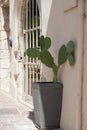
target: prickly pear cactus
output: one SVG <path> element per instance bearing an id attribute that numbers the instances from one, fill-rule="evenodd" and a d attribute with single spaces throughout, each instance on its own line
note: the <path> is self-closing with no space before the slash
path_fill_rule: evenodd
<path id="1" fill-rule="evenodd" d="M 51 39 L 48 37 L 41 36 L 39 40 L 39 44 L 40 48 L 28 48 L 26 51 L 27 56 L 31 58 L 35 58 L 38 57 L 41 61 L 41 62 L 47 66 L 48 67 L 52 68 L 53 72 L 53 82 L 57 82 L 58 71 L 61 65 L 65 63 L 66 61 L 67 60 L 68 60 L 70 65 L 74 65 L 75 61 L 73 52 L 74 52 L 75 47 L 74 42 L 70 40 L 65 47 L 65 45 L 62 45 L 59 50 L 58 57 L 58 64 L 57 66 L 54 62 L 54 59 L 48 49 L 50 48 L 51 44 Z"/>

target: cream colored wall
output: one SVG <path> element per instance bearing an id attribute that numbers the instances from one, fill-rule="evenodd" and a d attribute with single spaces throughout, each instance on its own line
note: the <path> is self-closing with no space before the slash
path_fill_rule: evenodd
<path id="1" fill-rule="evenodd" d="M 44 34 L 45 36 L 46 32 L 48 23 L 50 12 L 51 7 L 52 3 L 52 0 L 41 0 L 41 24 L 42 34 Z"/>
<path id="2" fill-rule="evenodd" d="M 79 112 L 78 107 L 78 91 L 80 83 L 81 71 L 80 73 L 81 65 L 81 59 L 77 57 L 80 55 L 81 57 L 81 50 L 79 40 L 80 33 L 78 32 L 80 31 L 79 27 L 81 26 L 80 23 L 80 19 L 81 15 L 79 11 L 79 9 L 76 4 L 76 1 L 67 1 L 67 5 L 66 7 L 66 2 L 63 1 L 65 0 L 54 0 L 56 1 L 52 1 L 51 8 L 48 16 L 46 19 L 47 23 L 42 26 L 42 31 L 43 33 L 46 32 L 46 35 L 51 37 L 52 39 L 52 46 L 50 50 L 55 58 L 55 62 L 57 63 L 57 55 L 59 47 L 63 44 L 66 44 L 69 40 L 73 40 L 75 43 L 76 48 L 75 53 L 76 64 L 72 67 L 68 65 L 70 64 L 67 62 L 62 66 L 60 71 L 59 80 L 62 81 L 64 86 L 63 91 L 63 100 L 62 111 L 61 122 L 61 126 L 63 129 L 70 130 L 77 130 L 79 123 L 78 118 L 80 115 L 78 116 Z M 48 81 L 52 80 L 52 77 L 48 75 L 52 75 L 52 72 L 47 68 L 43 66 L 42 71 L 43 71 L 44 79 L 46 79 Z M 44 9 L 42 9 L 42 14 L 45 14 L 46 16 L 47 11 L 46 13 Z M 47 26 L 47 30 L 43 31 L 46 24 Z M 42 15 L 42 19 L 44 19 L 44 15 Z M 71 10 L 67 11 L 65 10 L 69 9 Z M 72 8 L 73 6 L 74 8 Z M 70 9 L 71 7 L 72 9 Z M 64 12 L 65 11 L 65 14 Z"/>
<path id="3" fill-rule="evenodd" d="M 86 130 L 87 128 L 87 17 L 85 20 L 85 34 L 84 47 L 84 60 L 83 58 L 84 64 L 83 77 L 84 77 L 83 84 L 83 116 L 82 114 L 83 118 L 83 123 L 82 121 L 83 125 L 83 129 L 81 130 Z M 87 14 L 87 1 L 85 1 L 85 14 Z"/>

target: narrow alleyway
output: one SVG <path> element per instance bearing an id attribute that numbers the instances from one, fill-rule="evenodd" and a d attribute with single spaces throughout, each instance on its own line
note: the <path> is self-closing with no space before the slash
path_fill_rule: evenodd
<path id="1" fill-rule="evenodd" d="M 13 98 L 9 96 L 5 93 L 2 91 L 0 91 L 0 130 L 38 130 L 34 125 L 34 115 L 32 110 L 23 104 L 17 101 Z M 54 129 L 57 130 L 62 130 L 60 129 Z"/>
<path id="2" fill-rule="evenodd" d="M 37 130 L 34 125 L 34 118 L 32 110 L 27 107 L 24 105 L 15 100 L 7 95 L 1 91 L 0 92 L 0 130 Z"/>

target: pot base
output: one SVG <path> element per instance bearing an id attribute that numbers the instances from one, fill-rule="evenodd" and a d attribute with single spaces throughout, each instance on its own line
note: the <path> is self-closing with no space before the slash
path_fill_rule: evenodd
<path id="1" fill-rule="evenodd" d="M 58 129 L 58 125 L 57 127 L 49 128 L 51 127 L 42 128 L 37 124 L 35 124 L 35 127 L 40 130 L 61 130 L 63 129 Z"/>

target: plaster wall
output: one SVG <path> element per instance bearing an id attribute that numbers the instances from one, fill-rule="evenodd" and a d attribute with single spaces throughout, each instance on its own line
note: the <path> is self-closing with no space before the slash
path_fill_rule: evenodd
<path id="1" fill-rule="evenodd" d="M 41 24 L 42 34 L 46 35 L 47 27 L 50 13 L 52 2 L 52 0 L 41 0 Z"/>
<path id="2" fill-rule="evenodd" d="M 87 128 L 87 17 L 85 20 L 85 33 L 84 46 L 84 60 L 83 58 L 84 63 L 83 76 L 83 113 L 82 118 L 83 116 L 83 123 L 82 121 L 83 127 L 83 129 L 81 130 L 86 130 Z M 85 1 L 85 14 L 87 14 L 87 1 Z"/>
<path id="3" fill-rule="evenodd" d="M 59 47 L 63 44 L 68 44 L 66 43 L 70 40 L 73 40 L 75 43 L 76 48 L 75 53 L 75 58 L 76 62 L 74 66 L 71 67 L 67 61 L 61 68 L 59 73 L 58 80 L 63 82 L 63 87 L 64 85 L 63 92 L 63 100 L 62 109 L 61 124 L 61 128 L 69 130 L 76 130 L 76 128 L 78 123 L 78 119 L 77 113 L 78 109 L 77 105 L 78 95 L 78 91 L 80 83 L 80 75 L 81 77 L 80 70 L 81 59 L 77 57 L 82 55 L 81 54 L 80 52 L 81 50 L 79 40 L 79 27 L 81 26 L 80 23 L 80 18 L 81 14 L 79 13 L 79 9 L 77 4 L 76 1 L 72 2 L 71 1 L 67 1 L 67 5 L 66 7 L 66 2 L 63 1 L 65 0 L 54 0 L 56 1 L 52 1 L 51 5 L 48 7 L 52 7 L 50 9 L 49 16 L 48 14 L 47 19 L 45 15 L 46 20 L 47 20 L 42 27 L 42 31 L 43 33 L 46 32 L 46 35 L 51 37 L 52 41 L 52 46 L 50 50 L 55 59 L 56 64 L 57 63 L 58 55 L 58 51 Z M 48 68 L 43 65 L 42 69 L 43 75 L 45 80 L 49 81 L 52 80 L 52 71 Z M 47 14 L 47 13 L 46 9 L 42 9 L 42 14 Z M 42 19 L 44 19 L 44 15 L 42 15 Z M 46 30 L 44 32 L 44 27 Z M 44 8 L 45 8 L 45 6 L 41 7 Z M 71 2 L 71 4 L 69 3 Z M 45 27 L 48 27 L 46 28 Z"/>

